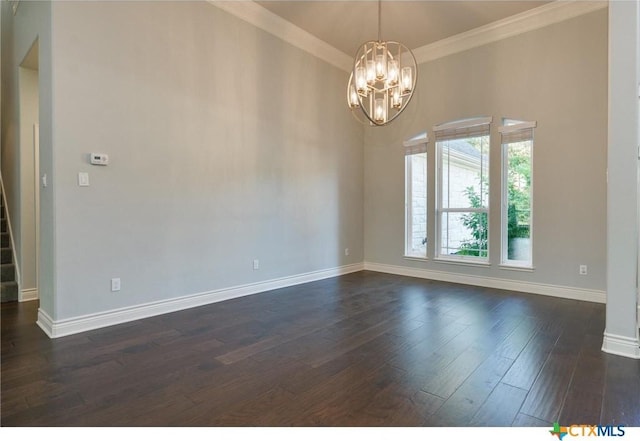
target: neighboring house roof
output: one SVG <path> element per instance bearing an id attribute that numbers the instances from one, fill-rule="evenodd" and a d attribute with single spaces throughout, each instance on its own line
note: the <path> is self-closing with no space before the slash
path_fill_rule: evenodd
<path id="1" fill-rule="evenodd" d="M 450 140 L 446 141 L 450 151 L 450 155 L 452 162 L 462 163 L 467 163 L 467 166 L 477 167 L 481 161 L 488 166 L 488 154 L 481 155 L 479 151 L 468 142 L 462 139 L 458 139 L 456 140 Z"/>

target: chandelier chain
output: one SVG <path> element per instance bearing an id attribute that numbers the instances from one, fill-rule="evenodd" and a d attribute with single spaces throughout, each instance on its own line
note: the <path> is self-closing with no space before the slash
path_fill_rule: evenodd
<path id="1" fill-rule="evenodd" d="M 381 0 L 378 0 L 378 42 L 380 42 L 382 41 L 381 36 Z"/>

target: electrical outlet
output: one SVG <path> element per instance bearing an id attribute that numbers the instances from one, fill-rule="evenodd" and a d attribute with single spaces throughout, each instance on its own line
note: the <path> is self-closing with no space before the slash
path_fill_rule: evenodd
<path id="1" fill-rule="evenodd" d="M 350 251 L 349 248 L 345 248 L 344 253 L 345 256 L 349 256 L 350 255 Z"/>
<path id="2" fill-rule="evenodd" d="M 112 278 L 111 281 L 111 291 L 113 292 L 120 291 L 121 287 L 121 282 L 120 278 Z"/>
<path id="3" fill-rule="evenodd" d="M 255 270 L 259 270 L 259 261 L 258 259 L 254 259 L 253 262 L 253 269 Z"/>
<path id="4" fill-rule="evenodd" d="M 580 265 L 579 268 L 579 274 L 582 275 L 587 275 L 588 273 L 588 269 L 587 265 Z"/>

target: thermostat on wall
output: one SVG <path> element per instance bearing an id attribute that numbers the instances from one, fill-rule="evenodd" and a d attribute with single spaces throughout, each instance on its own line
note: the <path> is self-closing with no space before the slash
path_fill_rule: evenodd
<path id="1" fill-rule="evenodd" d="M 90 160 L 91 164 L 96 165 L 108 165 L 109 161 L 109 158 L 107 154 L 97 153 L 91 153 L 90 156 Z"/>

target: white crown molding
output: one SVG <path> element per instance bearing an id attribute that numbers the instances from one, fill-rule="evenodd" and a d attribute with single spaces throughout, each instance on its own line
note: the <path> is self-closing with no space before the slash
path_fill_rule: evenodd
<path id="1" fill-rule="evenodd" d="M 605 0 L 557 0 L 540 7 L 488 24 L 418 48 L 413 51 L 418 63 L 423 63 L 480 46 L 524 33 L 601 9 L 606 8 L 609 2 Z"/>
<path id="2" fill-rule="evenodd" d="M 39 297 L 38 290 L 37 288 L 34 288 L 30 289 L 24 289 L 20 291 L 19 299 L 19 302 L 23 302 L 37 300 Z"/>
<path id="3" fill-rule="evenodd" d="M 418 48 L 413 51 L 419 64 L 527 32 L 608 7 L 608 0 L 557 0 L 540 7 L 486 25 Z M 353 66 L 353 58 L 348 55 L 252 1 L 214 0 L 206 0 L 211 4 L 313 55 L 349 73 Z"/>
<path id="4" fill-rule="evenodd" d="M 604 334 L 602 351 L 608 353 L 635 359 L 640 359 L 640 342 L 638 338 L 633 338 L 612 334 L 605 332 Z"/>
<path id="5" fill-rule="evenodd" d="M 521 281 L 456 273 L 418 268 L 391 265 L 369 262 L 364 262 L 364 269 L 367 270 L 426 279 L 471 285 L 505 290 L 536 294 L 569 299 L 602 303 L 606 303 L 606 293 L 602 291 Z"/>
<path id="6" fill-rule="evenodd" d="M 288 21 L 282 18 L 252 1 L 241 1 L 207 0 L 211 4 L 295 46 L 313 55 L 346 72 L 350 72 L 353 67 L 353 58 Z"/>
<path id="7" fill-rule="evenodd" d="M 315 281 L 364 270 L 363 262 L 349 265 L 290 276 L 261 282 L 242 285 L 155 302 L 139 305 L 61 320 L 54 320 L 43 310 L 39 308 L 37 324 L 50 338 L 55 338 L 69 335 L 159 315 L 196 307 L 263 292 Z"/>

